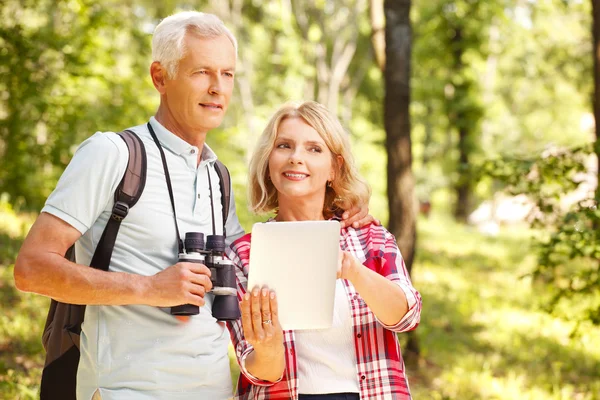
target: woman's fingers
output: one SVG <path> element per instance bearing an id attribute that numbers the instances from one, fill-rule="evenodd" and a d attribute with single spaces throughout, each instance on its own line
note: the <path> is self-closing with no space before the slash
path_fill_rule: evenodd
<path id="1" fill-rule="evenodd" d="M 271 314 L 272 326 L 276 329 L 280 329 L 279 319 L 278 314 L 278 306 L 277 299 L 276 295 L 274 291 L 270 291 L 269 296 L 270 308 Z"/>
<path id="2" fill-rule="evenodd" d="M 261 299 L 260 292 L 259 288 L 254 288 L 252 291 L 250 300 L 251 304 L 251 311 L 252 321 L 255 337 L 256 340 L 261 341 L 264 339 L 264 333 L 262 324 Z"/>
<path id="3" fill-rule="evenodd" d="M 251 302 L 250 300 L 251 294 L 247 292 L 244 294 L 244 298 L 240 303 L 242 325 L 244 332 L 245 338 L 250 342 L 254 342 L 254 332 L 251 311 Z"/>
<path id="4" fill-rule="evenodd" d="M 272 332 L 272 320 L 270 304 L 269 299 L 269 291 L 267 287 L 263 287 L 260 294 L 261 296 L 261 309 L 262 323 L 262 327 L 265 332 Z"/>
<path id="5" fill-rule="evenodd" d="M 271 291 L 266 286 L 261 289 L 255 288 L 250 292 L 245 294 L 243 299 L 240 304 L 242 323 L 246 339 L 252 344 L 264 344 L 274 337 L 281 329 L 279 324 L 277 300 L 275 292 Z"/>

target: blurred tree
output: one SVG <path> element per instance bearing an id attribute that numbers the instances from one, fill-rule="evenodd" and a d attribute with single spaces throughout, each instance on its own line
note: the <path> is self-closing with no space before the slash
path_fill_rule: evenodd
<path id="1" fill-rule="evenodd" d="M 416 223 L 414 189 L 414 180 L 412 170 L 412 153 L 410 111 L 409 113 L 411 87 L 410 83 L 412 35 L 410 18 L 411 0 L 384 0 L 385 28 L 385 93 L 384 116 L 386 135 L 387 167 L 387 186 L 389 217 L 389 229 L 396 238 L 409 274 L 412 272 L 416 243 Z M 418 355 L 419 347 L 416 335 L 411 335 L 407 346 L 409 351 Z"/>
<path id="2" fill-rule="evenodd" d="M 593 137 L 589 136 L 589 127 L 580 126 L 585 112 L 586 97 L 592 99 L 595 121 L 600 117 L 600 64 L 599 60 L 600 40 L 600 2 L 595 0 L 590 3 L 563 1 L 543 3 L 531 10 L 526 2 L 519 2 L 512 12 L 516 23 L 512 28 L 522 34 L 519 40 L 527 44 L 521 48 L 511 46 L 518 61 L 527 58 L 528 64 L 522 62 L 500 63 L 500 69 L 516 78 L 501 86 L 501 96 L 517 104 L 513 109 L 518 116 L 515 132 L 505 131 L 504 142 L 507 147 L 497 146 L 502 155 L 487 161 L 479 168 L 480 172 L 504 183 L 511 194 L 526 194 L 536 205 L 531 217 L 533 226 L 541 229 L 535 240 L 538 262 L 532 273 L 534 284 L 543 285 L 548 297 L 542 301 L 548 310 L 566 319 L 574 320 L 578 326 L 586 320 L 600 325 L 600 211 L 598 205 L 600 194 L 598 183 L 599 143 L 596 122 Z M 559 22 L 564 23 L 572 35 L 555 34 L 554 26 Z M 547 147 L 540 155 L 540 141 L 541 137 L 555 141 L 554 145 L 542 144 Z M 594 89 L 586 78 L 593 70 Z M 592 26 L 592 41 L 583 25 Z M 516 152 L 511 141 L 518 139 L 520 148 Z M 534 76 L 536 80 L 537 88 L 531 83 Z M 592 54 L 591 59 L 582 55 L 586 53 Z M 508 43 L 514 39 L 507 33 Z M 534 115 L 533 120 L 523 113 Z M 577 198 L 575 204 L 568 198 Z"/>
<path id="3" fill-rule="evenodd" d="M 419 139 L 417 149 L 421 169 L 418 179 L 421 200 L 429 200 L 432 191 L 442 186 L 452 187 L 455 193 L 454 216 L 464 222 L 472 206 L 473 176 L 470 172 L 470 166 L 480 149 L 481 124 L 486 113 L 482 103 L 485 61 L 489 54 L 490 28 L 498 19 L 502 19 L 508 1 L 500 0 L 481 2 L 469 0 L 439 0 L 418 3 L 415 15 L 415 78 L 414 88 L 415 102 L 412 106 L 417 126 L 416 135 Z"/>
<path id="4" fill-rule="evenodd" d="M 411 130 L 409 109 L 410 99 L 410 70 L 411 48 L 410 0 L 400 1 L 385 0 L 384 4 L 385 16 L 385 94 L 384 114 L 386 134 L 386 145 L 388 164 L 387 170 L 388 182 L 389 222 L 389 229 L 396 237 L 408 270 L 411 271 L 414 257 L 416 234 L 416 224 L 414 208 L 414 182 L 412 172 Z"/>
<path id="5" fill-rule="evenodd" d="M 594 79 L 594 84 L 593 107 L 595 124 L 594 125 L 595 137 L 594 148 L 594 152 L 596 156 L 597 174 L 597 185 L 595 193 L 595 205 L 597 210 L 600 203 L 600 129 L 599 125 L 600 117 L 600 0 L 592 0 L 592 10 L 593 26 L 592 30 L 593 38 L 593 49 L 592 53 L 593 57 Z M 600 232 L 600 216 L 595 222 L 593 228 L 596 232 Z M 598 257 L 598 262 L 600 266 L 600 257 Z"/>
<path id="6" fill-rule="evenodd" d="M 101 3 L 83 0 L 72 0 L 57 3 L 53 1 L 26 1 L 6 0 L 0 9 L 0 156 L 3 161 L 0 170 L 0 192 L 8 194 L 13 204 L 19 208 L 36 209 L 40 208 L 72 154 L 73 146 L 97 130 L 116 130 L 144 121 L 139 117 L 146 114 L 153 102 L 146 79 L 147 59 L 139 54 L 148 54 L 149 38 L 136 14 L 140 9 L 111 0 Z"/>
<path id="7" fill-rule="evenodd" d="M 310 83 L 306 87 L 305 98 L 312 98 L 323 104 L 333 111 L 338 113 L 339 98 L 346 91 L 356 91 L 356 87 L 361 83 L 367 65 L 371 63 L 370 57 L 363 59 L 366 64 L 357 71 L 357 76 L 350 77 L 346 76 L 355 57 L 361 32 L 354 23 L 359 21 L 359 16 L 366 13 L 367 7 L 367 0 L 347 0 L 335 2 L 308 2 L 300 0 L 291 0 L 292 12 L 305 44 L 303 50 L 305 60 L 314 65 L 314 74 Z"/>

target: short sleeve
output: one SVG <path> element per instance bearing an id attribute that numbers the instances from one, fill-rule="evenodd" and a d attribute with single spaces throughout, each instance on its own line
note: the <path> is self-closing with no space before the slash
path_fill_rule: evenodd
<path id="1" fill-rule="evenodd" d="M 83 142 L 76 151 L 73 157 L 60 178 L 55 189 L 48 198 L 42 211 L 52 214 L 68 223 L 83 234 L 92 226 L 98 217 L 114 200 L 114 193 L 125 171 L 128 158 L 128 152 L 126 144 L 117 134 L 110 132 L 104 133 L 98 132 Z"/>

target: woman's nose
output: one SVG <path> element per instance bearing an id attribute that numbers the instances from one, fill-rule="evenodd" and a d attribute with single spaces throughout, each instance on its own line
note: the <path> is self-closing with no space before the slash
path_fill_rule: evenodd
<path id="1" fill-rule="evenodd" d="M 290 164 L 301 164 L 303 163 L 301 155 L 300 155 L 298 150 L 294 150 L 290 155 L 289 160 Z"/>

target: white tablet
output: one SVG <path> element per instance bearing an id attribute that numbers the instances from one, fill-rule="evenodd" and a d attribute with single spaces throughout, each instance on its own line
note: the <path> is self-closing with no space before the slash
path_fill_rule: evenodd
<path id="1" fill-rule="evenodd" d="M 248 290 L 266 285 L 277 293 L 280 323 L 283 329 L 323 329 L 331 327 L 332 323 L 338 261 L 339 255 L 340 225 L 339 221 L 300 221 L 296 222 L 276 222 L 253 224 L 249 265 Z"/>

